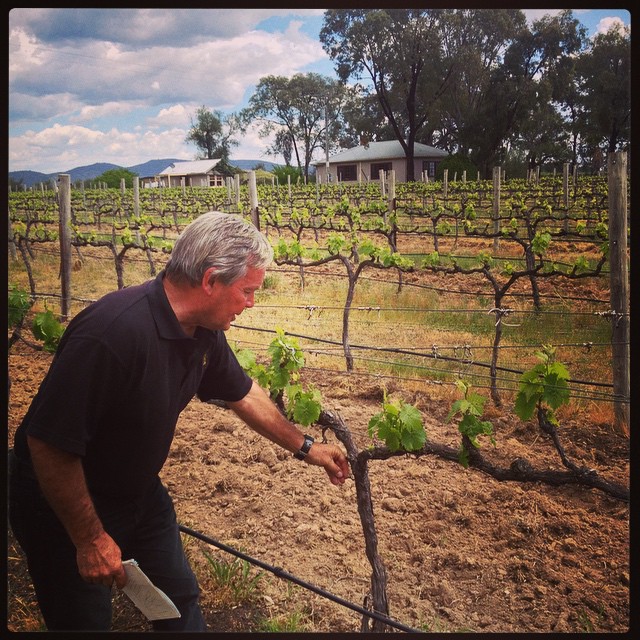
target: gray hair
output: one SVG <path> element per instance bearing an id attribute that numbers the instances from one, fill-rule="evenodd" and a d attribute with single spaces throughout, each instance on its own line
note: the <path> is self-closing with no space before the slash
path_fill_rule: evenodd
<path id="1" fill-rule="evenodd" d="M 215 278 L 219 278 L 223 284 L 228 285 L 243 277 L 249 268 L 266 269 L 273 261 L 273 250 L 266 238 L 257 228 L 237 215 L 214 211 L 200 215 L 187 226 L 175 242 L 170 258 L 165 267 L 166 275 L 171 281 L 178 283 L 187 282 L 193 286 L 199 285 L 206 270 L 212 267 L 216 269 Z"/>

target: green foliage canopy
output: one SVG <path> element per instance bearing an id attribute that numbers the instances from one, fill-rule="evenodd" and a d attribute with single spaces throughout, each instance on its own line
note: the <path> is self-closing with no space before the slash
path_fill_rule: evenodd
<path id="1" fill-rule="evenodd" d="M 133 188 L 133 178 L 138 175 L 124 168 L 118 168 L 116 169 L 111 169 L 106 171 L 95 179 L 97 182 L 106 184 L 108 188 L 120 188 L 122 179 L 125 179 L 125 188 Z"/>

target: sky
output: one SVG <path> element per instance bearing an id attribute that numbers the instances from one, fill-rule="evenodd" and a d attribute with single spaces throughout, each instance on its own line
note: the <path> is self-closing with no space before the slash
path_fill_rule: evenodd
<path id="1" fill-rule="evenodd" d="M 270 75 L 290 77 L 295 74 L 313 72 L 336 78 L 333 65 L 318 40 L 325 9 L 167 9 L 13 8 L 9 13 L 8 171 L 29 170 L 45 173 L 60 173 L 101 161 L 129 167 L 159 158 L 196 159 L 198 147 L 184 141 L 200 106 L 227 114 L 244 108 L 261 78 Z M 630 26 L 630 11 L 620 9 L 574 10 L 574 15 L 587 28 L 590 38 L 619 21 Z M 256 130 L 249 130 L 231 151 L 231 159 L 283 162 L 282 158 L 265 155 L 268 142 L 259 138 Z M 560 10 L 524 10 L 529 21 Z"/>

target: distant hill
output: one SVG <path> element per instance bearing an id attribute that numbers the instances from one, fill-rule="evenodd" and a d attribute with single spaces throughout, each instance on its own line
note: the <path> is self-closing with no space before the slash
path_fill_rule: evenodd
<path id="1" fill-rule="evenodd" d="M 9 179 L 23 184 L 28 187 L 58 179 L 59 174 L 69 174 L 71 183 L 94 179 L 109 170 L 124 168 L 141 177 L 152 176 L 157 174 L 172 164 L 185 161 L 180 159 L 168 158 L 151 160 L 144 163 L 128 167 L 107 163 L 97 163 L 68 170 L 48 174 L 27 170 L 8 172 Z M 251 170 L 261 164 L 268 172 L 280 165 L 261 160 L 247 160 L 241 159 L 237 160 L 231 159 L 229 163 L 245 171 Z"/>

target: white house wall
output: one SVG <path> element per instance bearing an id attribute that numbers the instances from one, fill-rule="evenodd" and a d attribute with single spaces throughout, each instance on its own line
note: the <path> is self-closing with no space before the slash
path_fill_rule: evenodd
<path id="1" fill-rule="evenodd" d="M 339 165 L 340 166 L 356 164 L 357 169 L 357 183 L 371 181 L 371 165 L 390 161 L 386 159 L 371 161 L 351 163 L 330 163 L 330 172 L 332 177 L 332 181 L 335 182 Z M 395 171 L 397 182 L 406 182 L 406 159 L 401 158 L 391 160 L 392 170 Z M 437 164 L 443 158 L 435 158 L 422 157 L 418 158 L 414 158 L 414 178 L 421 181 L 423 168 L 423 161 L 434 162 Z M 316 172 L 318 179 L 322 184 L 326 184 L 326 164 L 316 165 Z"/>

